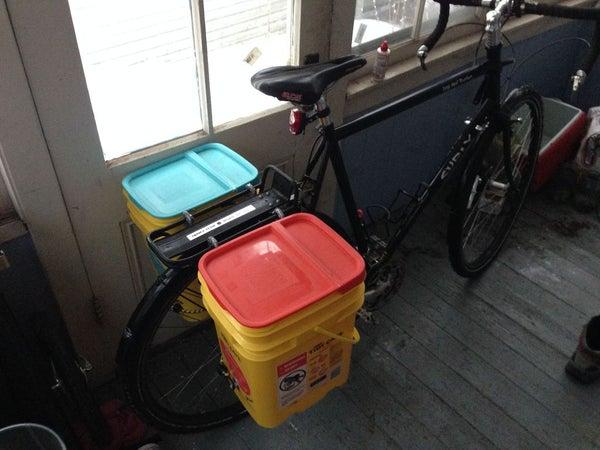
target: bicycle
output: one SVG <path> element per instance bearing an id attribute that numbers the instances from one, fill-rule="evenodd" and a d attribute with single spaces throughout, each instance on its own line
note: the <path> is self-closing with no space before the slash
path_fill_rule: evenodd
<path id="1" fill-rule="evenodd" d="M 450 180 L 453 184 L 448 236 L 451 265 L 463 277 L 477 277 L 490 266 L 506 239 L 528 191 L 541 143 L 543 106 L 540 95 L 527 86 L 516 89 L 503 101 L 501 94 L 501 75 L 504 67 L 513 62 L 502 59 L 502 26 L 510 17 L 531 14 L 596 21 L 596 38 L 600 29 L 600 10 L 528 3 L 523 0 L 435 0 L 441 5 L 437 26 L 417 53 L 424 70 L 427 57 L 447 28 L 450 4 L 487 8 L 485 36 L 486 60 L 336 127 L 330 120 L 330 110 L 324 97 L 324 91 L 336 81 L 367 64 L 363 57 L 349 56 L 322 63 L 297 67 L 284 66 L 264 70 L 252 76 L 252 85 L 262 92 L 293 104 L 289 126 L 292 134 L 301 134 L 309 123 L 317 122 L 319 135 L 312 148 L 303 177 L 297 182 L 272 165 L 265 169 L 260 183 L 211 208 L 149 235 L 146 239 L 151 250 L 167 268 L 146 294 L 133 314 L 122 337 L 117 358 L 118 368 L 130 400 L 144 418 L 161 429 L 177 432 L 197 431 L 224 424 L 242 416 L 245 412 L 234 393 L 226 370 L 221 362 L 213 324 L 202 305 L 196 275 L 198 258 L 212 248 L 260 226 L 297 211 L 307 211 L 317 215 L 355 246 L 365 259 L 367 270 L 366 304 L 374 308 L 396 288 L 401 275 L 390 259 L 424 207 L 443 183 Z M 476 97 L 480 110 L 470 120 L 433 178 L 414 193 L 402 192 L 410 200 L 396 219 L 397 229 L 388 240 L 373 234 L 355 200 L 340 148 L 340 141 L 381 121 L 480 77 L 483 81 Z M 326 168 L 331 163 L 350 225 L 351 236 L 330 217 L 318 211 L 317 206 Z M 600 40 L 596 40 L 586 64 L 573 78 L 574 89 L 578 90 L 583 81 L 582 72 L 589 72 L 600 51 Z"/>

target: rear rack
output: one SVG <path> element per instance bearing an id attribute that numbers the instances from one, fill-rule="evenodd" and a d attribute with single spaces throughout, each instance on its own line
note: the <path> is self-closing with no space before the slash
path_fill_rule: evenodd
<path id="1" fill-rule="evenodd" d="M 150 249 L 166 267 L 184 267 L 196 263 L 199 258 L 209 250 L 232 239 L 286 215 L 299 210 L 298 189 L 294 181 L 275 166 L 267 166 L 263 172 L 260 184 L 251 188 L 194 215 L 188 215 L 185 219 L 150 233 L 147 238 Z"/>

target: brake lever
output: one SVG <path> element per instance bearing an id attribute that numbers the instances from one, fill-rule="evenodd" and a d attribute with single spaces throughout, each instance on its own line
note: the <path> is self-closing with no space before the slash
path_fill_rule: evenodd
<path id="1" fill-rule="evenodd" d="M 579 91 L 584 84 L 586 80 L 587 74 L 582 69 L 578 69 L 580 70 L 577 70 L 576 74 L 571 77 L 572 87 L 572 92 L 575 93 Z"/>
<path id="2" fill-rule="evenodd" d="M 429 51 L 428 47 L 424 45 L 423 45 L 417 50 L 417 55 L 419 59 L 421 68 L 423 71 L 427 71 L 427 66 L 425 62 L 426 59 L 428 55 L 428 51 Z"/>

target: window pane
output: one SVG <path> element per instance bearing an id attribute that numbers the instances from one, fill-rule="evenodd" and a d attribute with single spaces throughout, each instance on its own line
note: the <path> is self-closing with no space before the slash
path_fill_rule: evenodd
<path id="1" fill-rule="evenodd" d="M 257 71 L 271 66 L 295 63 L 291 59 L 291 34 L 293 27 L 293 0 L 204 0 L 213 124 L 217 125 L 246 116 L 276 105 L 280 102 L 257 91 L 250 85 L 250 78 Z"/>
<path id="2" fill-rule="evenodd" d="M 413 0 L 357 0 L 356 4 L 352 46 L 355 47 L 370 42 L 375 41 L 379 42 L 384 37 L 394 41 L 409 39 L 419 1 Z M 399 33 L 396 36 L 390 36 L 395 33 Z"/>
<path id="3" fill-rule="evenodd" d="M 425 36 L 431 33 L 434 29 L 438 19 L 440 9 L 440 5 L 432 0 L 426 0 L 423 15 L 421 30 L 421 36 Z M 449 26 L 455 25 L 459 23 L 467 22 L 472 18 L 474 21 L 475 7 L 458 6 L 452 5 L 450 7 L 450 13 Z"/>
<path id="4" fill-rule="evenodd" d="M 189 0 L 69 0 L 78 43 L 92 105 L 105 159 L 109 160 L 142 148 L 202 129 L 201 114 Z"/>

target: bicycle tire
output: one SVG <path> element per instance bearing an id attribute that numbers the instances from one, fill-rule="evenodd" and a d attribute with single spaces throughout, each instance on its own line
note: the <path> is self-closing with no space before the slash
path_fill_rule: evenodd
<path id="1" fill-rule="evenodd" d="M 193 266 L 181 269 L 169 269 L 160 275 L 139 304 L 129 322 L 121 341 L 117 357 L 118 374 L 123 383 L 128 400 L 143 419 L 160 429 L 168 432 L 185 433 L 201 431 L 229 423 L 244 416 L 246 411 L 229 386 L 227 377 L 220 375 L 228 386 L 222 386 L 219 382 L 219 392 L 209 391 L 216 395 L 223 395 L 229 404 L 209 410 L 202 409 L 198 398 L 198 405 L 192 405 L 189 411 L 178 410 L 169 399 L 170 406 L 157 397 L 151 384 L 165 382 L 156 378 L 167 375 L 155 372 L 163 365 L 153 366 L 151 357 L 166 358 L 164 362 L 173 362 L 163 368 L 177 371 L 179 362 L 168 353 L 181 351 L 179 346 L 188 346 L 186 357 L 202 358 L 199 353 L 207 349 L 193 345 L 195 339 L 213 346 L 209 350 L 206 362 L 201 360 L 199 368 L 207 367 L 202 373 L 211 373 L 214 364 L 220 365 L 220 355 L 214 324 L 208 315 L 206 319 L 197 321 L 179 335 L 153 345 L 155 339 L 161 324 L 173 310 L 174 306 L 192 283 L 197 280 L 197 269 Z M 192 380 L 199 372 L 192 372 L 192 378 L 184 384 L 178 395 L 190 386 L 194 387 Z M 201 391 L 214 382 L 214 377 Z M 174 373 L 175 378 L 182 375 Z M 210 337 L 214 342 L 207 342 Z M 177 353 L 177 358 L 184 355 Z M 156 388 L 159 394 L 161 388 Z"/>
<path id="2" fill-rule="evenodd" d="M 541 97 L 528 86 L 513 91 L 501 106 L 500 117 L 509 117 L 510 121 L 508 126 L 490 124 L 485 130 L 465 168 L 455 192 L 447 230 L 447 241 L 451 264 L 456 273 L 467 278 L 473 278 L 479 276 L 491 265 L 507 238 L 529 190 L 540 148 L 543 123 L 543 105 Z M 509 135 L 511 163 L 515 157 L 518 163 L 511 168 L 513 184 L 507 168 L 503 138 L 506 131 Z M 481 237 L 485 238 L 489 232 L 490 237 L 481 249 L 472 249 Z M 521 143 L 517 140 L 525 127 L 525 139 Z M 525 120 L 519 116 L 529 113 Z M 516 124 L 520 127 L 514 130 Z"/>

